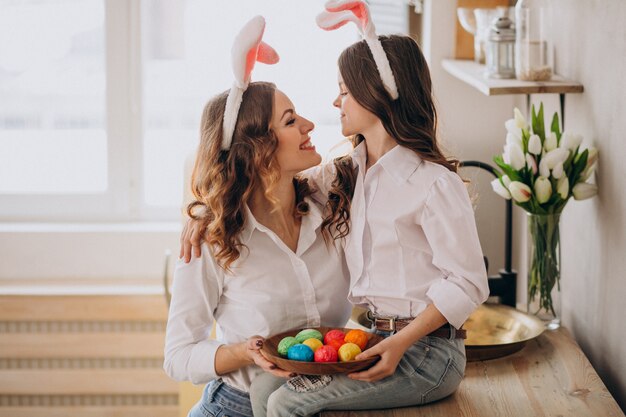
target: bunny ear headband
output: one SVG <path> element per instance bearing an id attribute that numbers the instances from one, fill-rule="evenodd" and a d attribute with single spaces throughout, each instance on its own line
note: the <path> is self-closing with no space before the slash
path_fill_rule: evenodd
<path id="1" fill-rule="evenodd" d="M 319 27 L 325 30 L 334 30 L 351 21 L 356 24 L 361 35 L 369 46 L 379 73 L 386 91 L 390 94 L 391 98 L 395 101 L 399 96 L 397 86 L 387 56 L 375 31 L 375 27 L 370 17 L 368 5 L 361 0 L 329 0 L 325 5 L 326 10 L 318 15 L 316 21 Z"/>
<path id="2" fill-rule="evenodd" d="M 276 51 L 270 46 L 262 41 L 265 25 L 265 19 L 261 16 L 255 16 L 244 26 L 236 37 L 231 50 L 231 60 L 235 81 L 229 92 L 226 103 L 223 124 L 223 137 L 221 147 L 222 150 L 229 150 L 231 144 L 240 106 L 241 106 L 243 95 L 249 84 L 251 77 L 251 73 L 257 61 L 267 64 L 274 64 L 279 61 L 279 57 Z"/>

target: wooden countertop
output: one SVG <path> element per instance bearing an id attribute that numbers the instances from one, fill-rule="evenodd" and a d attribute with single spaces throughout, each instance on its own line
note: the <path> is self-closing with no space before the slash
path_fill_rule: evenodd
<path id="1" fill-rule="evenodd" d="M 423 406 L 376 411 L 324 412 L 322 417 L 415 417 L 419 416 L 440 417 L 473 416 L 521 417 L 538 416 L 559 416 L 618 417 L 624 414 L 603 383 L 578 345 L 565 328 L 554 331 L 548 331 L 528 343 L 521 351 L 503 358 L 485 361 L 471 362 L 467 364 L 465 377 L 456 393 L 441 401 Z"/>

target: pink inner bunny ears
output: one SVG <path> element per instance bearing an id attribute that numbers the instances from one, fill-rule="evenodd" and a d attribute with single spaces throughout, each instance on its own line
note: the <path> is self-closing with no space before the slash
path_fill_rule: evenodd
<path id="1" fill-rule="evenodd" d="M 225 109 L 223 125 L 223 138 L 221 146 L 221 150 L 229 150 L 231 144 L 240 106 L 242 101 L 243 95 L 249 84 L 254 66 L 257 61 L 267 64 L 274 64 L 279 61 L 279 57 L 276 51 L 270 46 L 262 41 L 265 25 L 265 19 L 261 16 L 255 16 L 244 26 L 236 37 L 231 50 L 231 61 L 235 79 L 228 96 Z"/>
<path id="2" fill-rule="evenodd" d="M 385 88 L 393 100 L 396 100 L 399 96 L 395 78 L 391 69 L 388 58 L 376 33 L 375 28 L 370 16 L 367 4 L 361 0 L 329 0 L 325 5 L 326 10 L 317 16 L 316 21 L 319 27 L 325 30 L 334 30 L 344 25 L 349 22 L 355 23 L 361 35 L 368 45 L 371 51 L 382 81 Z"/>

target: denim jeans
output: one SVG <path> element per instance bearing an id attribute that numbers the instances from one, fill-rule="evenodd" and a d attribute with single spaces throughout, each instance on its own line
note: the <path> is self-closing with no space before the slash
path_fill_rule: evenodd
<path id="1" fill-rule="evenodd" d="M 206 385 L 201 399 L 189 412 L 188 417 L 251 417 L 253 416 L 249 395 L 224 383 L 220 378 L 212 381 Z"/>
<path id="2" fill-rule="evenodd" d="M 466 361 L 464 343 L 462 339 L 454 339 L 454 332 L 449 339 L 427 336 L 414 343 L 405 353 L 393 375 L 372 383 L 353 380 L 342 374 L 333 375 L 307 392 L 298 392 L 293 388 L 302 384 L 294 384 L 267 374 L 259 375 L 252 383 L 250 395 L 255 417 L 277 417 L 308 416 L 324 410 L 363 410 L 393 408 L 420 405 L 441 399 L 453 393 L 458 387 L 463 377 Z M 389 332 L 376 332 L 384 336 L 390 336 Z"/>

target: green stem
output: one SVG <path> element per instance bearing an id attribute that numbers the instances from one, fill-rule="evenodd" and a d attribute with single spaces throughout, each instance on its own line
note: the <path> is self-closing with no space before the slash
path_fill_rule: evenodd
<path id="1" fill-rule="evenodd" d="M 528 224 L 531 242 L 529 255 L 530 259 L 528 290 L 528 305 L 534 302 L 537 295 L 539 295 L 539 306 L 535 314 L 543 310 L 550 313 L 555 317 L 557 316 L 551 294 L 555 284 L 560 292 L 559 246 L 560 242 L 559 225 L 560 213 L 555 214 L 541 215 L 529 214 Z"/>

